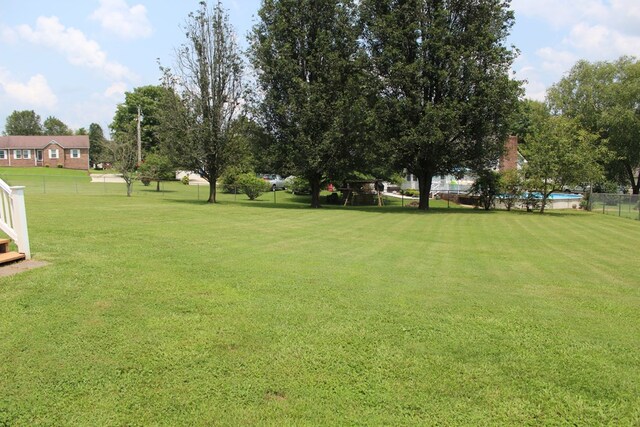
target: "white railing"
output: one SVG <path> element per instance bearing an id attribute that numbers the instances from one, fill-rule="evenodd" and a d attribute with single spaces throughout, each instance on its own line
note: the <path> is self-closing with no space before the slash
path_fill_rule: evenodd
<path id="1" fill-rule="evenodd" d="M 14 240 L 18 248 L 18 252 L 25 254 L 26 259 L 31 259 L 30 251 L 26 213 L 24 195 L 24 186 L 15 186 L 11 187 L 0 179 L 0 229 L 13 240 Z"/>

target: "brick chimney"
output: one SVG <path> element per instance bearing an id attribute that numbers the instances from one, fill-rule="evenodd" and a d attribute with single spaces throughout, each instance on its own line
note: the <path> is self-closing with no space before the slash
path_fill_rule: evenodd
<path id="1" fill-rule="evenodd" d="M 518 136 L 510 136 L 505 144 L 505 149 L 503 154 L 500 159 L 499 164 L 499 170 L 502 172 L 508 170 L 517 170 L 518 152 Z"/>

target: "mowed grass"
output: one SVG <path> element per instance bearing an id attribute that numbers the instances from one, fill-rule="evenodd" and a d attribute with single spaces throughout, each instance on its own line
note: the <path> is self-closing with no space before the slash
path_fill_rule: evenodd
<path id="1" fill-rule="evenodd" d="M 121 194 L 46 194 L 26 189 L 33 256 L 51 265 L 0 280 L 0 425 L 434 425 L 638 425 L 640 421 L 640 280 L 637 257 L 640 228 L 639 222 L 593 214 L 567 211 L 533 214 L 447 209 L 441 202 L 428 214 L 394 204 L 384 208 L 306 208 L 308 200 L 278 193 L 276 206 L 268 193 L 255 203 L 224 194 L 214 207 L 193 199 L 193 189 L 174 182 L 163 193 L 145 192 L 144 196 L 124 197 L 124 184 L 116 185 Z"/>

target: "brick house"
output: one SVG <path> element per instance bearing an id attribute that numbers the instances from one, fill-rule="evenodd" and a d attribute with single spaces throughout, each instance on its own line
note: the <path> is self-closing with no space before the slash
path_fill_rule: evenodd
<path id="1" fill-rule="evenodd" d="M 77 136 L 0 136 L 0 167 L 12 166 L 17 167 L 57 167 L 61 164 L 63 168 L 89 170 L 89 137 L 85 135 Z"/>

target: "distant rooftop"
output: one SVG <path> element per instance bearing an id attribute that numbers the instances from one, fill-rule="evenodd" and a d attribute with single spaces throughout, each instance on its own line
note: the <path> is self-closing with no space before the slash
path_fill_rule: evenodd
<path id="1" fill-rule="evenodd" d="M 86 135 L 79 135 L 77 136 L 0 136 L 0 149 L 42 149 L 52 143 L 55 143 L 65 149 L 74 148 L 74 149 L 83 148 L 89 148 L 89 137 Z"/>

